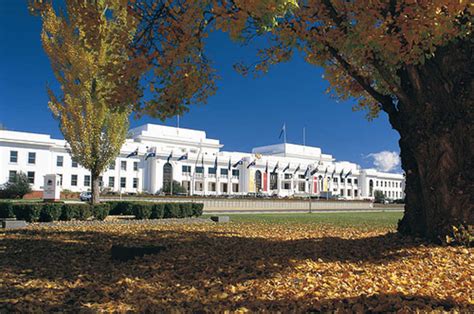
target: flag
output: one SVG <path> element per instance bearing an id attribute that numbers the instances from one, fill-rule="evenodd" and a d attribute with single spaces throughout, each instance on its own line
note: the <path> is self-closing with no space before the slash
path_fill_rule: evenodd
<path id="1" fill-rule="evenodd" d="M 235 163 L 232 167 L 235 168 L 238 166 L 243 164 L 243 159 L 240 159 L 239 161 Z"/>
<path id="2" fill-rule="evenodd" d="M 342 169 L 339 176 L 340 176 L 341 180 L 342 178 L 344 169 Z"/>
<path id="3" fill-rule="evenodd" d="M 216 173 L 217 173 L 218 163 L 218 157 L 216 156 L 214 164 L 214 168 L 216 169 Z"/>
<path id="4" fill-rule="evenodd" d="M 318 164 L 315 169 L 311 171 L 311 175 L 313 175 L 318 172 L 319 166 Z"/>
<path id="5" fill-rule="evenodd" d="M 353 170 L 349 170 L 349 171 L 345 176 L 346 179 L 350 174 L 351 176 L 352 171 Z"/>
<path id="6" fill-rule="evenodd" d="M 231 159 L 231 157 L 229 157 L 228 167 L 228 171 L 230 171 L 232 166 Z"/>
<path id="7" fill-rule="evenodd" d="M 295 175 L 300 169 L 300 163 L 295 170 L 294 173 Z"/>
<path id="8" fill-rule="evenodd" d="M 187 160 L 188 158 L 188 153 L 185 154 L 178 158 L 178 161 Z"/>
<path id="9" fill-rule="evenodd" d="M 152 157 L 156 157 L 156 153 L 154 152 L 148 152 L 145 157 L 145 160 L 147 160 L 147 159 Z"/>
<path id="10" fill-rule="evenodd" d="M 278 161 L 273 170 L 273 174 L 274 173 L 278 170 L 279 166 L 279 162 Z"/>
<path id="11" fill-rule="evenodd" d="M 309 165 L 308 165 L 306 170 L 304 174 L 304 175 L 306 178 L 309 172 L 309 168 L 310 169 Z"/>
<path id="12" fill-rule="evenodd" d="M 129 157 L 137 156 L 138 154 L 138 148 L 135 149 L 137 150 L 135 150 L 126 156 L 126 158 L 131 158 Z"/>
<path id="13" fill-rule="evenodd" d="M 290 163 L 288 163 L 288 164 L 283 170 L 283 172 L 286 172 L 290 167 Z"/>
<path id="14" fill-rule="evenodd" d="M 252 162 L 248 164 L 247 169 L 251 167 L 256 165 L 256 160 L 253 160 Z"/>
<path id="15" fill-rule="evenodd" d="M 169 163 L 172 157 L 173 153 L 174 152 L 171 152 L 167 159 L 168 164 Z"/>
<path id="16" fill-rule="evenodd" d="M 328 168 L 327 166 L 324 174 L 324 177 L 326 177 L 328 170 L 329 166 Z"/>
<path id="17" fill-rule="evenodd" d="M 279 137 L 280 140 L 281 138 L 286 132 L 286 124 L 284 123 L 281 130 Z"/>
<path id="18" fill-rule="evenodd" d="M 336 168 L 335 167 L 331 175 L 331 178 L 333 178 L 336 172 Z"/>

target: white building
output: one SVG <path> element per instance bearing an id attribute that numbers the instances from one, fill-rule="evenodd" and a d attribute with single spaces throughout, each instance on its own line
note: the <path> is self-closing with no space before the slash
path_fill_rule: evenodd
<path id="1" fill-rule="evenodd" d="M 137 193 L 144 192 L 152 194 L 159 192 L 165 184 L 175 180 L 182 184 L 191 195 L 245 195 L 251 193 L 284 196 L 336 196 L 350 199 L 373 198 L 375 189 L 383 191 L 388 198 L 394 199 L 403 198 L 404 177 L 400 174 L 384 173 L 371 169 L 363 169 L 355 163 L 335 160 L 331 155 L 321 153 L 321 148 L 290 144 L 279 144 L 254 148 L 251 153 L 221 151 L 222 145 L 217 139 L 208 139 L 204 131 L 185 129 L 151 124 L 147 124 L 130 130 L 128 138 L 122 148 L 119 156 L 102 175 L 102 187 L 113 191 L 125 193 Z M 90 173 L 72 160 L 67 150 L 67 143 L 63 140 L 52 139 L 49 135 L 0 130 L 0 185 L 6 182 L 18 172 L 26 173 L 34 190 L 42 190 L 43 175 L 55 173 L 62 177 L 62 188 L 74 191 L 90 191 L 91 181 Z M 138 155 L 127 158 L 128 155 L 138 149 Z"/>

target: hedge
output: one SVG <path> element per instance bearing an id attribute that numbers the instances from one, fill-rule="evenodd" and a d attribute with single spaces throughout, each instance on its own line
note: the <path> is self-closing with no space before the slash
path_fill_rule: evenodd
<path id="1" fill-rule="evenodd" d="M 182 218 L 202 215 L 204 205 L 199 203 L 165 203 L 143 202 L 131 202 L 122 201 L 118 202 L 106 202 L 95 205 L 91 205 L 82 203 L 22 203 L 0 202 L 0 218 L 14 218 L 31 222 L 47 222 L 59 220 L 66 221 L 74 219 L 81 220 L 87 220 L 93 218 L 100 220 L 104 220 L 109 214 L 118 215 L 135 215 L 136 219 Z"/>

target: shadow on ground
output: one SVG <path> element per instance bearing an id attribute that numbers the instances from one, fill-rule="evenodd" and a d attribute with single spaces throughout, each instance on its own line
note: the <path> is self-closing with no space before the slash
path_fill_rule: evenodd
<path id="1" fill-rule="evenodd" d="M 278 274 L 283 275 L 300 260 L 312 260 L 326 263 L 337 262 L 358 264 L 364 273 L 364 265 L 379 265 L 410 257 L 410 248 L 420 244 L 391 233 L 374 237 L 351 239 L 335 237 L 312 238 L 280 241 L 263 238 L 248 238 L 225 232 L 185 232 L 149 230 L 141 232 L 118 234 L 95 232 L 57 232 L 45 229 L 10 232 L 0 243 L 3 249 L 0 267 L 8 275 L 0 289 L 1 300 L 0 309 L 19 310 L 21 304 L 48 311 L 61 310 L 80 310 L 83 305 L 92 301 L 105 303 L 131 299 L 131 294 L 139 296 L 131 307 L 137 311 L 156 310 L 172 307 L 196 309 L 203 308 L 211 309 L 227 304 L 228 309 L 237 309 L 242 306 L 254 310 L 263 309 L 274 310 L 291 307 L 291 303 L 305 302 L 305 299 L 278 300 L 261 300 L 254 294 L 248 294 L 238 301 L 223 298 L 218 301 L 199 301 L 199 293 L 194 298 L 189 292 L 192 288 L 201 291 L 250 282 L 254 280 L 272 278 Z M 363 296 L 341 299 L 320 298 L 307 303 L 306 310 L 320 311 L 349 310 L 382 312 L 396 310 L 403 306 L 412 311 L 438 307 L 447 310 L 454 308 L 468 309 L 470 304 L 458 304 L 451 300 L 441 300 L 414 295 L 376 294 L 369 297 Z M 167 247 L 165 252 L 126 262 L 113 261 L 110 257 L 110 249 L 113 244 L 138 245 L 158 245 Z M 21 296 L 46 295 L 48 288 L 26 287 L 24 283 L 33 281 L 63 283 L 62 288 L 58 289 L 59 301 L 53 296 L 17 302 Z M 124 279 L 128 279 L 146 286 L 141 292 L 138 288 L 128 289 Z M 168 298 L 159 295 L 157 291 L 174 293 Z M 320 276 L 330 275 L 328 269 L 317 271 Z"/>

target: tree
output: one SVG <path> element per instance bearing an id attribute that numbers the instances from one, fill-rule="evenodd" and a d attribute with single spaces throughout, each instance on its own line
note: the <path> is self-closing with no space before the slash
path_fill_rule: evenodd
<path id="1" fill-rule="evenodd" d="M 26 174 L 22 172 L 19 172 L 8 182 L 4 184 L 0 190 L 0 198 L 5 198 L 14 199 L 21 198 L 32 191 L 30 183 L 28 182 L 28 178 Z"/>
<path id="2" fill-rule="evenodd" d="M 299 7 L 292 1 L 241 1 L 223 0 L 219 1 L 185 1 L 180 4 L 181 9 L 174 10 L 198 26 L 195 36 L 205 37 L 205 27 L 227 30 L 234 38 L 248 40 L 269 30 L 273 45 L 258 51 L 261 60 L 250 68 L 240 64 L 236 68 L 244 73 L 254 70 L 267 71 L 271 65 L 289 60 L 296 49 L 305 54 L 306 62 L 325 68 L 325 78 L 330 82 L 332 94 L 342 100 L 357 99 L 356 110 L 367 109 L 369 119 L 375 118 L 381 111 L 386 113 L 393 128 L 399 133 L 402 165 L 406 175 L 406 200 L 405 213 L 397 228 L 401 233 L 440 240 L 450 233 L 453 225 L 474 225 L 474 131 L 473 52 L 474 40 L 472 19 L 473 7 L 469 1 L 447 1 L 433 0 L 421 1 L 393 0 L 369 2 L 361 1 L 317 0 L 299 1 Z M 145 19 L 143 29 L 153 29 L 154 19 Z M 155 43 L 160 41 L 150 30 L 147 42 Z M 213 69 L 195 68 L 210 73 Z"/>
<path id="3" fill-rule="evenodd" d="M 172 188 L 171 190 L 171 184 L 169 183 L 164 184 L 164 185 L 161 191 L 162 193 L 174 195 L 180 195 L 187 194 L 188 192 L 178 181 L 174 180 L 173 179 Z"/>
<path id="4" fill-rule="evenodd" d="M 129 124 L 128 119 L 134 104 L 140 98 L 139 79 L 146 68 L 146 62 L 133 56 L 131 45 L 137 26 L 138 20 L 134 15 L 129 13 L 128 1 L 102 0 L 104 1 L 66 1 L 66 10 L 57 14 L 50 2 L 39 1 L 32 4 L 32 8 L 40 13 L 43 23 L 43 28 L 41 36 L 44 49 L 50 60 L 56 78 L 61 86 L 61 96 L 57 97 L 49 88 L 49 106 L 55 116 L 60 122 L 61 131 L 69 145 L 72 158 L 91 172 L 92 186 L 92 203 L 99 203 L 99 176 L 117 155 L 126 138 Z"/>
<path id="5" fill-rule="evenodd" d="M 386 198 L 384 193 L 383 192 L 379 190 L 375 190 L 374 193 L 374 199 L 375 203 L 382 203 L 384 202 Z"/>

